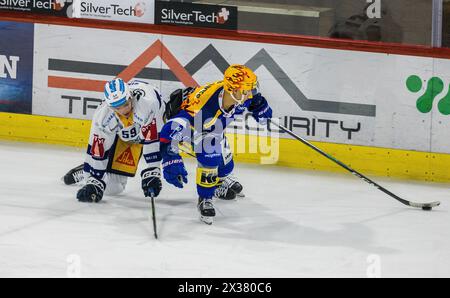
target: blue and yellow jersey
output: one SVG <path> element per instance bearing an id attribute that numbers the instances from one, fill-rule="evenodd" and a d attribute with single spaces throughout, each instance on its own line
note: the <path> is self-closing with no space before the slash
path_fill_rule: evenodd
<path id="1" fill-rule="evenodd" d="M 235 116 L 244 113 L 250 104 L 251 100 L 247 100 L 244 104 L 235 106 L 229 111 L 224 111 L 222 108 L 222 100 L 224 91 L 223 86 L 223 81 L 218 81 L 195 89 L 189 96 L 187 100 L 183 104 L 180 112 L 176 117 L 182 117 L 189 120 L 191 127 L 198 132 L 204 132 L 213 131 L 217 133 L 224 130 L 234 120 Z M 203 127 L 199 127 L 200 123 Z"/>
<path id="2" fill-rule="evenodd" d="M 220 141 L 224 131 L 229 124 L 233 122 L 236 116 L 244 113 L 254 101 L 257 102 L 262 98 L 260 93 L 254 94 L 252 98 L 247 100 L 243 104 L 234 106 L 228 111 L 222 110 L 222 103 L 224 92 L 224 88 L 223 81 L 218 81 L 195 89 L 182 104 L 180 112 L 169 120 L 163 127 L 160 136 L 160 143 L 167 144 L 173 141 L 187 143 L 196 143 L 202 139 L 213 137 Z"/>

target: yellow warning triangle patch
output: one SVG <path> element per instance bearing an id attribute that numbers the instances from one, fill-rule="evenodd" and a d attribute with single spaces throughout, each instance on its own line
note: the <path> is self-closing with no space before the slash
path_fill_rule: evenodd
<path id="1" fill-rule="evenodd" d="M 135 163 L 133 155 L 130 147 L 129 147 L 123 152 L 122 152 L 116 160 L 116 162 L 129 166 L 135 166 Z"/>

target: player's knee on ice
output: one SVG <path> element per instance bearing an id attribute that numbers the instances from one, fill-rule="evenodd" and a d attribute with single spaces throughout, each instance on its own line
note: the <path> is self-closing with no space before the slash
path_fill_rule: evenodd
<path id="1" fill-rule="evenodd" d="M 109 173 L 108 172 L 105 176 L 106 189 L 105 190 L 105 195 L 117 195 L 123 192 L 125 189 L 127 182 L 127 178 L 126 176 Z"/>

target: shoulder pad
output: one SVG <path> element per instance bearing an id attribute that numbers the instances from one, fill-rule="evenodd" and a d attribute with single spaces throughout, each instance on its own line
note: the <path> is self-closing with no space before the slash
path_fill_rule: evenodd
<path id="1" fill-rule="evenodd" d="M 199 100 L 202 101 L 206 99 L 208 99 L 218 90 L 223 87 L 223 83 L 222 81 L 218 81 L 204 86 L 198 87 L 192 92 L 188 95 L 189 101 L 195 102 Z"/>
<path id="2" fill-rule="evenodd" d="M 117 120 L 115 115 L 113 111 L 106 105 L 101 105 L 96 111 L 94 114 L 92 122 L 94 126 L 95 125 L 103 130 L 108 131 L 112 131 L 117 125 Z"/>

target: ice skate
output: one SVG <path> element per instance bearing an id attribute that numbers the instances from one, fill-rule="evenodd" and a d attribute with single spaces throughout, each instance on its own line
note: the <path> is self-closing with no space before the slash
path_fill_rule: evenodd
<path id="1" fill-rule="evenodd" d="M 83 169 L 84 165 L 82 163 L 81 165 L 74 168 L 69 171 L 62 179 L 66 185 L 71 185 L 76 184 L 84 180 L 84 173 Z"/>
<path id="2" fill-rule="evenodd" d="M 215 210 L 212 201 L 212 199 L 205 199 L 199 198 L 198 205 L 198 209 L 200 213 L 200 220 L 205 223 L 209 225 L 211 225 L 215 216 Z"/>
<path id="3" fill-rule="evenodd" d="M 218 186 L 215 191 L 215 197 L 224 200 L 233 200 L 237 197 L 242 197 L 246 196 L 242 193 L 243 187 L 237 180 L 235 177 L 230 175 L 224 178 L 220 181 Z"/>

